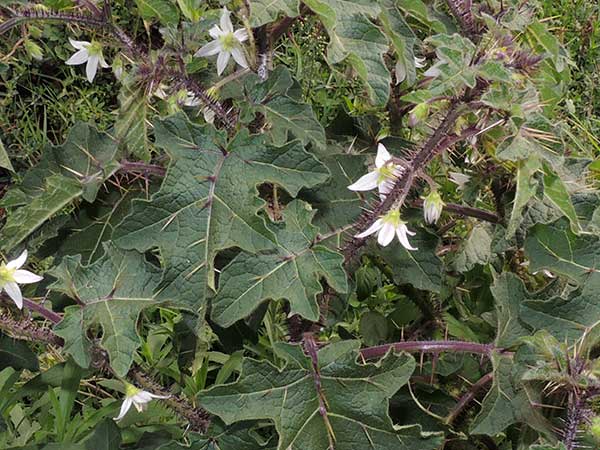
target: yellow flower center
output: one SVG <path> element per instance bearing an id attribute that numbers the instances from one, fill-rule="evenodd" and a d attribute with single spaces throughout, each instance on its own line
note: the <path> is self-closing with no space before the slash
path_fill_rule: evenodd
<path id="1" fill-rule="evenodd" d="M 238 42 L 233 33 L 229 33 L 223 35 L 219 37 L 219 40 L 224 51 L 230 51 L 234 49 Z"/>
<path id="2" fill-rule="evenodd" d="M 125 383 L 125 393 L 126 397 L 132 397 L 141 392 L 141 389 L 140 389 L 129 383 Z"/>
<path id="3" fill-rule="evenodd" d="M 382 221 L 389 224 L 393 225 L 394 228 L 398 228 L 403 222 L 400 215 L 400 210 L 398 209 L 397 209 L 389 211 L 385 216 L 382 217 Z"/>
<path id="4" fill-rule="evenodd" d="M 392 179 L 396 177 L 394 173 L 395 169 L 395 165 L 393 163 L 389 163 L 380 168 L 376 169 L 378 173 L 378 183 L 380 183 L 386 180 Z"/>
<path id="5" fill-rule="evenodd" d="M 102 46 L 99 42 L 93 41 L 92 41 L 90 45 L 87 48 L 88 54 L 91 56 L 101 56 L 102 54 Z"/>
<path id="6" fill-rule="evenodd" d="M 7 268 L 5 263 L 0 264 L 0 285 L 3 285 L 9 282 L 13 282 L 15 281 L 14 276 L 16 269 Z"/>

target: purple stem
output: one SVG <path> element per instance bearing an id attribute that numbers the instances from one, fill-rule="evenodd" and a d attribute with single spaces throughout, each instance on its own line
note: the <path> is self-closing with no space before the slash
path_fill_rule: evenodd
<path id="1" fill-rule="evenodd" d="M 50 321 L 54 324 L 59 323 L 62 319 L 61 315 L 50 310 L 44 307 L 40 304 L 29 299 L 23 297 L 23 305 L 29 309 L 29 310 L 34 311 L 38 313 L 46 319 Z"/>
<path id="2" fill-rule="evenodd" d="M 392 348 L 397 351 L 432 353 L 449 352 L 462 352 L 489 355 L 496 347 L 492 344 L 483 344 L 461 341 L 405 341 L 361 349 L 360 352 L 364 359 L 372 359 L 380 357 L 384 355 Z"/>

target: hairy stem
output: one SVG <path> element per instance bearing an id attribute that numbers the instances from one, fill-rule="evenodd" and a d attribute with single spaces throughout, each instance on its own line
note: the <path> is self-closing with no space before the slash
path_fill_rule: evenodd
<path id="1" fill-rule="evenodd" d="M 482 377 L 474 384 L 470 387 L 469 391 L 462 396 L 459 400 L 456 405 L 448 415 L 444 421 L 448 424 L 452 424 L 456 419 L 462 412 L 471 401 L 473 401 L 478 393 L 489 384 L 493 381 L 493 372 L 490 372 Z"/>
<path id="2" fill-rule="evenodd" d="M 359 351 L 364 359 L 373 359 L 378 358 L 384 355 L 391 349 L 398 351 L 402 351 L 414 353 L 432 353 L 434 354 L 442 352 L 462 352 L 486 355 L 489 355 L 493 350 L 497 350 L 494 344 L 484 344 L 462 341 L 406 341 L 365 348 Z"/>
<path id="3" fill-rule="evenodd" d="M 475 218 L 489 222 L 494 223 L 499 223 L 500 219 L 497 214 L 481 209 L 468 206 L 460 205 L 452 203 L 447 203 L 444 207 L 445 210 L 462 216 L 466 216 Z M 411 206 L 421 208 L 423 205 L 423 199 L 415 199 L 411 204 Z"/>

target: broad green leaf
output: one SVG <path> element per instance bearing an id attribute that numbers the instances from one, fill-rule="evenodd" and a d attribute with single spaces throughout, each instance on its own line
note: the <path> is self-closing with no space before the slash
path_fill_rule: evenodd
<path id="1" fill-rule="evenodd" d="M 300 346 L 278 343 L 275 348 L 279 355 L 287 361 L 287 365 L 280 370 L 269 362 L 245 359 L 237 382 L 212 388 L 200 395 L 200 404 L 213 414 L 217 415 L 228 424 L 245 420 L 264 419 L 272 420 L 279 435 L 278 450 L 321 449 L 328 448 L 329 435 L 334 441 L 336 450 L 353 450 L 359 448 L 411 450 L 433 450 L 439 446 L 442 438 L 438 435 L 422 435 L 418 426 L 409 426 L 395 429 L 388 415 L 388 402 L 391 396 L 406 383 L 417 365 L 411 356 L 389 354 L 376 364 L 357 364 L 359 342 L 355 341 L 344 341 L 331 344 L 319 350 L 317 355 L 320 384 L 320 391 L 316 386 L 314 369 L 310 359 L 303 352 Z M 323 402 L 326 410 L 320 412 L 319 395 L 324 396 Z"/>
<path id="2" fill-rule="evenodd" d="M 62 175 L 52 175 L 46 179 L 45 184 L 40 192 L 33 198 L 29 204 L 19 207 L 9 214 L 5 225 L 0 231 L 0 240 L 3 250 L 9 251 L 22 242 L 32 233 L 40 228 L 43 224 L 56 215 L 64 208 L 83 194 L 81 184 L 77 181 Z"/>
<path id="3" fill-rule="evenodd" d="M 102 184 L 118 169 L 117 156 L 117 142 L 106 134 L 99 132 L 88 124 L 78 123 L 71 130 L 65 143 L 58 146 L 47 146 L 39 163 L 25 174 L 20 185 L 11 189 L 2 200 L 2 206 L 8 209 L 7 223 L 0 232 L 0 241 L 3 250 L 8 251 L 16 246 L 51 218 L 80 197 L 89 202 L 93 202 Z"/>
<path id="4" fill-rule="evenodd" d="M 158 298 L 172 301 L 179 306 L 200 312 L 205 312 L 206 300 L 215 287 L 213 261 L 219 250 L 236 247 L 248 252 L 255 252 L 276 248 L 275 237 L 265 225 L 264 219 L 257 214 L 265 202 L 257 197 L 257 185 L 264 183 L 274 183 L 280 185 L 294 197 L 302 187 L 314 186 L 328 179 L 328 171 L 295 140 L 282 147 L 265 146 L 260 136 L 249 136 L 245 131 L 238 134 L 227 144 L 217 144 L 209 128 L 193 124 L 180 114 L 155 123 L 156 145 L 166 151 L 172 159 L 160 191 L 148 201 L 134 201 L 132 211 L 115 231 L 114 239 L 121 248 L 143 250 L 159 247 L 165 270 Z"/>
<path id="5" fill-rule="evenodd" d="M 145 161 L 149 161 L 151 156 L 150 151 L 150 143 L 148 137 L 149 128 L 148 115 L 147 93 L 144 85 L 136 83 L 136 78 L 132 75 L 123 80 L 119 96 L 119 112 L 115 124 L 115 129 L 116 139 L 123 144 L 126 149 L 126 154 L 132 155 L 138 159 Z"/>
<path id="6" fill-rule="evenodd" d="M 490 288 L 494 297 L 496 313 L 497 327 L 497 332 L 495 342 L 496 346 L 500 348 L 509 348 L 517 345 L 521 342 L 521 338 L 531 334 L 529 329 L 525 327 L 520 316 L 520 309 L 523 303 L 530 297 L 522 281 L 515 275 L 511 273 L 503 273 L 495 278 L 494 283 Z"/>
<path id="7" fill-rule="evenodd" d="M 175 4 L 170 0 L 135 0 L 141 16 L 144 20 L 150 20 L 156 18 L 164 25 L 176 25 L 179 20 L 179 12 Z"/>
<path id="8" fill-rule="evenodd" d="M 119 450 L 121 442 L 121 433 L 119 428 L 113 419 L 108 418 L 105 419 L 96 426 L 93 432 L 84 442 L 86 450 Z"/>
<path id="9" fill-rule="evenodd" d="M 370 251 L 375 254 L 380 254 L 390 266 L 393 274 L 394 282 L 398 284 L 412 284 L 415 288 L 439 293 L 441 288 L 442 274 L 443 264 L 441 259 L 435 254 L 440 241 L 438 237 L 421 228 L 416 228 L 416 235 L 410 237 L 410 242 L 412 246 L 419 249 L 416 251 L 409 251 L 400 245 L 392 245 L 382 248 L 378 247 L 373 243 Z"/>
<path id="10" fill-rule="evenodd" d="M 185 449 L 194 450 L 266 450 L 275 448 L 271 441 L 261 443 L 257 441 L 257 435 L 249 426 L 255 425 L 251 422 L 248 422 L 226 426 L 219 419 L 215 418 L 211 421 L 210 429 L 203 435 L 193 433 L 189 435 L 190 445 Z M 181 444 L 175 443 L 170 443 L 159 446 L 154 450 L 182 450 Z"/>
<path id="11" fill-rule="evenodd" d="M 296 200 L 289 204 L 284 213 L 284 224 L 280 226 L 276 224 L 267 226 L 275 236 L 278 245 L 276 251 L 267 254 L 253 255 L 241 253 L 224 269 L 219 280 L 220 287 L 212 304 L 212 318 L 220 326 L 227 327 L 247 316 L 264 301 L 270 299 L 285 299 L 290 302 L 290 314 L 298 314 L 311 321 L 318 321 L 320 312 L 316 296 L 323 291 L 319 278 L 324 277 L 332 288 L 339 292 L 346 292 L 347 288 L 346 274 L 343 268 L 343 256 L 321 245 L 315 245 L 318 234 L 317 228 L 310 224 L 314 213 L 309 204 Z"/>
<path id="12" fill-rule="evenodd" d="M 405 20 L 398 8 L 397 4 L 392 0 L 384 0 L 381 4 L 381 13 L 379 17 L 382 24 L 383 31 L 390 40 L 395 51 L 397 59 L 396 68 L 396 78 L 398 83 L 398 78 L 406 79 L 408 85 L 412 85 L 416 80 L 416 70 L 415 63 L 414 46 L 417 40 L 415 35 Z"/>
<path id="13" fill-rule="evenodd" d="M 137 318 L 142 310 L 158 303 L 154 293 L 161 278 L 159 270 L 145 261 L 144 256 L 134 251 L 126 252 L 107 244 L 104 256 L 89 266 L 81 266 L 79 257 L 65 257 L 60 265 L 50 272 L 57 280 L 49 289 L 63 293 L 76 300 L 78 305 L 66 307 L 64 319 L 55 327 L 55 332 L 65 340 L 65 348 L 81 366 L 88 367 L 90 360 L 88 352 L 90 344 L 87 334 L 89 328 L 99 326 L 102 330 L 101 345 L 109 354 L 111 366 L 118 376 L 125 376 L 133 360 L 134 353 L 141 343 L 136 331 Z"/>
<path id="14" fill-rule="evenodd" d="M 268 126 L 268 133 L 274 144 L 279 146 L 287 143 L 290 133 L 304 144 L 312 143 L 316 150 L 323 152 L 326 148 L 326 139 L 324 129 L 317 119 L 310 105 L 298 101 L 287 94 L 293 85 L 293 81 L 287 68 L 281 66 L 276 68 L 267 80 L 262 83 L 254 74 L 245 79 L 244 90 L 249 92 L 249 98 L 255 110 L 264 114 Z"/>
<path id="15" fill-rule="evenodd" d="M 550 224 L 538 224 L 531 228 L 527 236 L 523 249 L 530 260 L 530 272 L 536 272 L 545 268 L 553 273 L 567 276 L 582 284 L 588 281 L 591 274 L 600 270 L 599 264 L 600 258 L 600 245 L 598 236 L 589 234 L 575 235 L 572 231 L 566 218 L 562 218 Z"/>
<path id="16" fill-rule="evenodd" d="M 471 434 L 483 434 L 494 436 L 502 432 L 510 425 L 521 422 L 537 430 L 551 434 L 551 428 L 539 411 L 532 405 L 532 401 L 540 401 L 534 397 L 530 399 L 529 393 L 520 381 L 522 375 L 526 368 L 525 364 L 515 361 L 510 357 L 494 354 L 492 358 L 494 378 L 492 385 L 482 404 L 481 411 L 475 419 L 471 429 Z"/>
<path id="17" fill-rule="evenodd" d="M 349 185 L 365 174 L 366 168 L 364 163 L 365 159 L 362 155 L 334 154 L 319 158 L 332 174 L 329 180 L 313 189 L 302 191 L 301 196 L 312 204 L 317 211 L 314 222 L 319 228 L 322 234 L 329 233 L 354 222 L 363 211 L 364 199 L 360 193 L 346 189 Z M 340 235 L 336 244 L 341 247 L 343 237 Z"/>
<path id="18" fill-rule="evenodd" d="M 371 346 L 380 344 L 386 340 L 388 336 L 388 323 L 387 318 L 380 313 L 375 311 L 367 311 L 361 315 L 359 326 L 359 331 L 365 345 Z"/>
<path id="19" fill-rule="evenodd" d="M 69 223 L 65 224 L 65 229 L 73 232 L 66 238 L 60 237 L 61 243 L 54 251 L 55 260 L 67 255 L 81 255 L 81 261 L 84 266 L 95 261 L 103 255 L 104 249 L 102 244 L 110 240 L 114 229 L 130 211 L 132 200 L 136 198 L 146 198 L 146 193 L 132 185 L 127 191 L 124 187 L 118 191 L 112 191 L 104 195 L 99 195 L 95 203 L 83 205 L 77 216 L 72 218 Z"/>
<path id="20" fill-rule="evenodd" d="M 370 0 L 307 0 L 303 2 L 320 18 L 328 33 L 330 38 L 327 55 L 328 60 L 332 65 L 347 61 L 366 85 L 370 99 L 375 105 L 383 105 L 387 103 L 390 91 L 391 76 L 385 64 L 383 56 L 388 50 L 388 43 L 386 38 L 382 33 L 370 20 L 378 17 L 381 11 L 380 7 L 377 3 Z"/>
<path id="21" fill-rule="evenodd" d="M 299 0 L 250 0 L 250 13 L 251 11 L 250 23 L 252 27 L 258 27 L 274 21 L 282 14 L 288 17 L 296 17 L 299 13 L 298 9 L 299 5 Z"/>
<path id="22" fill-rule="evenodd" d="M 0 167 L 8 170 L 14 173 L 14 169 L 12 165 L 9 157 L 4 146 L 3 142 L 0 139 Z"/>
<path id="23" fill-rule="evenodd" d="M 538 185 L 537 181 L 533 176 L 538 169 L 540 169 L 539 159 L 533 156 L 525 160 L 518 162 L 516 180 L 516 193 L 509 222 L 507 228 L 506 236 L 508 240 L 513 237 L 521 221 L 523 209 L 535 194 Z"/>
<path id="24" fill-rule="evenodd" d="M 23 369 L 27 369 L 31 371 L 35 371 L 39 370 L 38 360 L 36 355 L 28 346 L 25 342 L 16 340 L 0 333 L 0 370 L 3 370 L 8 367 L 18 370 Z"/>
<path id="25" fill-rule="evenodd" d="M 470 270 L 478 264 L 488 264 L 492 255 L 491 247 L 492 241 L 492 237 L 486 224 L 476 224 L 464 243 L 460 251 L 456 256 L 454 263 L 457 270 L 462 272 Z"/>
<path id="26" fill-rule="evenodd" d="M 557 296 L 547 300 L 530 300 L 523 303 L 520 314 L 522 320 L 536 330 L 546 330 L 559 340 L 573 342 L 579 339 L 584 334 L 585 330 L 595 326 L 600 322 L 600 300 L 598 296 L 600 289 L 600 274 L 594 273 L 588 276 L 581 290 L 568 298 Z"/>
<path id="27" fill-rule="evenodd" d="M 570 195 L 560 177 L 546 164 L 544 164 L 544 174 L 543 178 L 544 184 L 544 195 L 548 197 L 553 204 L 570 220 L 572 227 L 575 232 L 578 232 L 581 228 L 576 212 L 571 200 Z"/>

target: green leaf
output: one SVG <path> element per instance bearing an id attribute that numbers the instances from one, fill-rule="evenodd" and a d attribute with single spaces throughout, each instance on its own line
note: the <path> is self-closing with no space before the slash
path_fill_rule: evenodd
<path id="1" fill-rule="evenodd" d="M 378 312 L 374 311 L 368 311 L 363 313 L 360 319 L 359 326 L 359 331 L 363 341 L 367 346 L 377 345 L 386 340 L 388 336 L 388 322 L 385 316 Z"/>
<path id="2" fill-rule="evenodd" d="M 313 222 L 317 225 L 323 234 L 332 232 L 354 222 L 363 211 L 364 199 L 360 193 L 347 189 L 347 187 L 363 175 L 366 170 L 364 162 L 365 158 L 361 155 L 334 154 L 320 158 L 321 162 L 327 167 L 331 175 L 329 180 L 313 189 L 302 191 L 302 198 L 310 202 L 317 211 Z M 342 234 L 337 239 L 336 246 L 341 246 Z"/>
<path id="3" fill-rule="evenodd" d="M 93 432 L 84 442 L 86 450 L 119 450 L 121 442 L 121 433 L 119 428 L 113 419 L 109 418 L 105 419 L 96 426 Z"/>
<path id="4" fill-rule="evenodd" d="M 520 314 L 522 320 L 536 330 L 546 330 L 560 341 L 573 342 L 581 338 L 586 330 L 600 323 L 600 302 L 598 295 L 600 288 L 600 274 L 594 273 L 588 276 L 581 290 L 568 298 L 557 296 L 548 300 L 530 300 L 523 303 Z"/>
<path id="5" fill-rule="evenodd" d="M 141 16 L 145 20 L 150 20 L 156 18 L 164 25 L 176 25 L 179 21 L 179 12 L 175 4 L 169 0 L 135 0 Z"/>
<path id="6" fill-rule="evenodd" d="M 383 31 L 390 40 L 397 56 L 396 71 L 397 80 L 399 76 L 399 71 L 404 72 L 404 76 L 408 85 L 412 85 L 416 80 L 416 73 L 414 47 L 417 39 L 410 27 L 406 22 L 396 3 L 392 0 L 385 0 L 381 2 L 381 13 L 379 17 L 382 24 Z"/>
<path id="7" fill-rule="evenodd" d="M 212 319 L 221 326 L 226 327 L 247 316 L 265 300 L 282 298 L 290 301 L 290 314 L 298 314 L 311 321 L 318 321 L 320 312 L 316 296 L 323 291 L 319 278 L 324 277 L 332 288 L 342 293 L 347 291 L 346 275 L 343 266 L 343 256 L 321 245 L 315 244 L 318 233 L 316 227 L 310 224 L 314 213 L 309 204 L 296 200 L 289 204 L 284 213 L 284 225 L 273 224 L 268 226 L 275 236 L 278 245 L 277 250 L 267 254 L 257 255 L 241 253 L 223 270 L 219 281 L 220 287 L 213 302 Z"/>
<path id="8" fill-rule="evenodd" d="M 8 170 L 14 173 L 14 169 L 12 165 L 9 157 L 4 146 L 4 145 L 0 139 L 0 167 Z"/>
<path id="9" fill-rule="evenodd" d="M 336 64 L 346 61 L 356 72 L 366 85 L 370 99 L 375 105 L 383 105 L 387 103 L 390 91 L 391 77 L 383 58 L 389 47 L 387 40 L 380 30 L 368 19 L 376 19 L 382 11 L 377 3 L 370 0 L 307 0 L 303 2 L 320 18 L 330 37 L 327 54 L 328 61 L 332 64 Z"/>
<path id="10" fill-rule="evenodd" d="M 496 346 L 500 348 L 509 348 L 518 345 L 521 341 L 521 337 L 531 335 L 530 331 L 523 323 L 520 316 L 520 310 L 521 306 L 530 296 L 521 280 L 515 275 L 511 273 L 504 273 L 495 278 L 494 283 L 490 288 L 495 300 L 495 304 L 497 324 L 497 333 L 495 341 Z"/>
<path id="11" fill-rule="evenodd" d="M 457 270 L 462 272 L 470 270 L 478 264 L 487 264 L 491 257 L 492 253 L 491 249 L 492 237 L 486 224 L 476 224 L 463 244 L 462 248 L 456 256 L 454 263 Z"/>
<path id="12" fill-rule="evenodd" d="M 117 118 L 115 122 L 115 132 L 117 140 L 123 143 L 126 149 L 126 154 L 132 155 L 138 159 L 148 162 L 151 158 L 150 147 L 150 143 L 148 137 L 149 126 L 148 119 L 148 108 L 146 87 L 142 84 L 136 83 L 137 78 L 133 75 L 123 80 L 118 99 L 119 101 L 119 110 Z"/>
<path id="13" fill-rule="evenodd" d="M 116 141 L 106 134 L 99 132 L 88 124 L 78 123 L 71 130 L 65 143 L 58 146 L 50 146 L 46 148 L 39 163 L 25 174 L 20 185 L 11 189 L 2 200 L 2 206 L 8 209 L 7 225 L 0 231 L 0 242 L 3 250 L 8 251 L 16 246 L 48 220 L 80 197 L 89 202 L 94 202 L 101 185 L 118 169 Z"/>
<path id="14" fill-rule="evenodd" d="M 26 205 L 18 208 L 9 214 L 6 223 L 0 232 L 1 248 L 8 252 L 19 244 L 51 218 L 58 214 L 61 210 L 83 194 L 82 188 L 79 182 L 61 175 L 52 175 L 47 178 L 41 191 Z"/>
<path id="15" fill-rule="evenodd" d="M 133 360 L 134 353 L 141 343 L 136 331 L 137 318 L 142 310 L 157 303 L 154 292 L 161 278 L 159 270 L 145 261 L 144 256 L 134 251 L 126 252 L 117 249 L 110 245 L 105 245 L 105 256 L 88 266 L 81 266 L 79 257 L 65 257 L 60 265 L 49 273 L 58 279 L 49 289 L 63 293 L 76 300 L 78 305 L 66 307 L 64 319 L 55 327 L 55 332 L 65 340 L 65 348 L 81 366 L 87 367 L 90 361 L 89 350 L 90 343 L 87 334 L 89 328 L 99 326 L 102 330 L 101 345 L 109 354 L 111 366 L 118 376 L 125 376 Z"/>
<path id="16" fill-rule="evenodd" d="M 250 19 L 250 23 L 252 27 L 258 27 L 276 20 L 280 14 L 282 14 L 288 17 L 296 17 L 299 13 L 299 0 L 250 0 L 250 10 L 251 14 Z"/>
<path id="17" fill-rule="evenodd" d="M 11 367 L 17 370 L 22 369 L 26 369 L 32 371 L 38 371 L 39 367 L 36 354 L 22 341 L 18 341 L 0 333 L 0 370 L 3 370 L 8 367 Z"/>
<path id="18" fill-rule="evenodd" d="M 538 158 L 534 157 L 518 162 L 516 180 L 516 193 L 509 222 L 507 226 L 506 236 L 508 240 L 513 237 L 521 222 L 522 214 L 523 209 L 535 194 L 538 184 L 537 180 L 533 176 L 537 170 L 541 168 Z"/>
<path id="19" fill-rule="evenodd" d="M 442 437 L 438 435 L 422 435 L 418 426 L 409 426 L 395 429 L 388 415 L 388 402 L 391 396 L 406 383 L 417 365 L 412 357 L 405 354 L 398 356 L 389 354 L 376 364 L 357 364 L 359 343 L 355 341 L 344 341 L 331 344 L 319 350 L 317 355 L 320 384 L 318 391 L 312 363 L 299 346 L 277 343 L 275 348 L 279 355 L 287 361 L 287 365 L 280 370 L 269 362 L 245 358 L 239 380 L 232 384 L 214 387 L 200 395 L 200 404 L 210 412 L 219 416 L 228 424 L 245 420 L 262 419 L 272 420 L 279 435 L 278 449 L 297 450 L 301 449 L 326 448 L 330 433 L 335 441 L 335 450 L 347 450 L 361 448 L 372 448 L 408 450 L 433 450 L 441 444 Z M 320 412 L 319 395 L 324 395 L 327 421 Z"/>
<path id="20" fill-rule="evenodd" d="M 522 375 L 526 368 L 525 364 L 519 364 L 518 357 L 516 362 L 509 357 L 493 354 L 492 361 L 494 368 L 494 377 L 492 386 L 485 398 L 480 412 L 475 419 L 471 429 L 471 434 L 483 434 L 494 436 L 502 432 L 510 425 L 521 422 L 535 429 L 552 435 L 552 429 L 541 414 L 531 403 L 534 400 L 529 398 L 528 392 L 520 381 Z"/>
<path id="21" fill-rule="evenodd" d="M 326 147 L 326 139 L 324 129 L 317 119 L 310 105 L 298 101 L 289 96 L 288 91 L 293 87 L 293 81 L 287 68 L 280 66 L 274 70 L 266 81 L 262 82 L 254 75 L 249 76 L 245 81 L 245 90 L 250 92 L 250 99 L 256 110 L 265 115 L 265 120 L 269 125 L 268 132 L 274 144 L 280 146 L 288 142 L 288 137 L 290 133 L 305 145 L 311 142 L 317 151 L 324 151 Z"/>
<path id="22" fill-rule="evenodd" d="M 381 248 L 377 246 L 373 243 L 371 247 L 371 253 L 380 254 L 390 266 L 393 274 L 394 282 L 398 284 L 410 284 L 418 289 L 426 290 L 439 293 L 441 288 L 443 264 L 442 260 L 435 254 L 440 241 L 438 237 L 421 228 L 417 228 L 415 236 L 410 237 L 410 242 L 412 246 L 418 248 L 418 251 L 410 251 L 399 245 L 393 245 Z"/>
<path id="23" fill-rule="evenodd" d="M 544 164 L 544 195 L 548 197 L 553 204 L 570 220 L 573 230 L 577 233 L 581 228 L 577 215 L 566 187 L 560 177 L 546 164 Z"/>
<path id="24" fill-rule="evenodd" d="M 573 233 L 566 218 L 562 218 L 550 224 L 538 224 L 531 228 L 525 241 L 524 248 L 526 254 L 530 261 L 530 272 L 536 272 L 545 268 L 555 274 L 565 275 L 582 284 L 586 282 L 591 274 L 599 271 L 600 251 L 599 237 L 595 235 L 585 234 L 578 236 Z"/>
<path id="25" fill-rule="evenodd" d="M 220 250 L 237 247 L 250 253 L 276 248 L 275 237 L 265 225 L 264 219 L 256 214 L 265 203 L 257 197 L 257 185 L 268 182 L 280 185 L 294 197 L 302 187 L 315 186 L 328 178 L 328 171 L 295 140 L 282 147 L 266 146 L 260 136 L 249 136 L 245 131 L 238 134 L 227 144 L 217 145 L 219 137 L 212 136 L 211 128 L 192 124 L 182 114 L 155 123 L 156 146 L 166 150 L 172 160 L 160 191 L 149 201 L 134 201 L 131 213 L 115 231 L 116 244 L 123 248 L 144 251 L 158 246 L 165 270 L 158 298 L 170 300 L 182 307 L 201 312 L 206 310 L 206 300 L 215 286 L 213 260 Z"/>
<path id="26" fill-rule="evenodd" d="M 193 433 L 189 436 L 190 446 L 185 448 L 192 450 L 266 450 L 275 448 L 270 441 L 263 443 L 257 442 L 257 434 L 248 425 L 255 425 L 251 422 L 248 422 L 226 426 L 219 419 L 215 418 L 211 422 L 210 428 L 205 434 L 201 435 Z M 158 447 L 156 450 L 182 450 L 180 443 L 169 443 Z"/>

